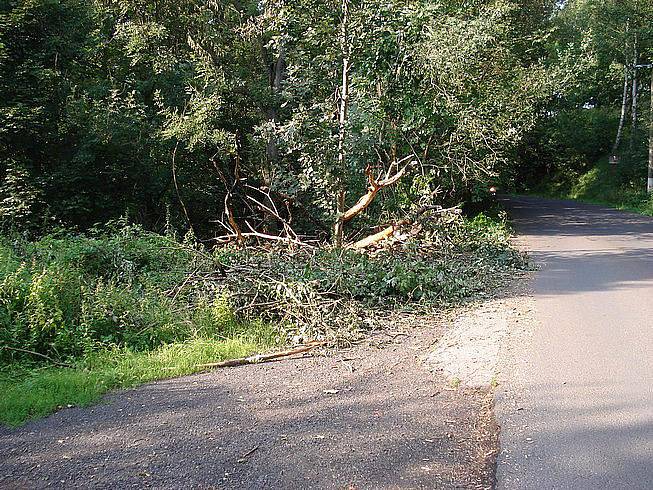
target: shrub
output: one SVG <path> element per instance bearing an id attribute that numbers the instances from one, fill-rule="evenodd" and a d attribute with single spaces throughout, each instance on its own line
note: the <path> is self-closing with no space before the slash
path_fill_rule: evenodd
<path id="1" fill-rule="evenodd" d="M 197 295 L 178 295 L 174 289 L 201 261 L 206 270 L 213 266 L 213 260 L 199 249 L 194 249 L 165 237 L 145 232 L 135 227 L 124 227 L 117 229 L 113 228 L 87 236 L 48 236 L 36 242 L 6 241 L 0 248 L 0 256 L 3 260 L 0 270 L 0 341 L 5 348 L 0 350 L 0 361 L 36 360 L 27 350 L 60 360 L 70 359 L 107 346 L 120 346 L 138 350 L 148 350 L 164 344 L 216 331 L 216 324 L 233 322 L 233 316 L 225 309 L 213 308 L 210 320 L 204 319 L 201 325 L 195 324 L 206 299 Z"/>

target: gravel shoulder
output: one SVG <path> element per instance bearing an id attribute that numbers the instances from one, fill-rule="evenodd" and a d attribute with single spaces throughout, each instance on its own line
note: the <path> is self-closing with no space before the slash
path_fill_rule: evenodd
<path id="1" fill-rule="evenodd" d="M 376 332 L 363 343 L 352 348 L 278 362 L 227 369 L 154 383 L 108 395 L 100 405 L 85 409 L 70 408 L 18 429 L 0 428 L 0 488 L 154 487 L 159 488 L 491 488 L 494 484 L 495 461 L 498 450 L 498 428 L 494 419 L 492 384 L 498 364 L 498 350 L 518 298 L 510 290 L 502 297 L 469 308 L 454 316 L 437 318 L 406 315 L 388 319 L 393 329 Z"/>

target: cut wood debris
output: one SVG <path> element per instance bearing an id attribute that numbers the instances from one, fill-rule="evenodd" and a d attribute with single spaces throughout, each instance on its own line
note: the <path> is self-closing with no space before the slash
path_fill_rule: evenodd
<path id="1" fill-rule="evenodd" d="M 291 356 L 308 352 L 318 347 L 326 345 L 327 342 L 323 341 L 314 341 L 295 348 L 275 353 L 254 355 L 249 357 L 239 358 L 213 363 L 195 365 L 199 368 L 213 368 L 230 367 L 267 362 L 274 360 L 290 357 Z"/>
<path id="2" fill-rule="evenodd" d="M 260 446 L 256 446 L 254 447 L 241 456 L 241 458 L 237 460 L 238 463 L 242 463 L 246 462 L 248 457 L 258 450 Z"/>

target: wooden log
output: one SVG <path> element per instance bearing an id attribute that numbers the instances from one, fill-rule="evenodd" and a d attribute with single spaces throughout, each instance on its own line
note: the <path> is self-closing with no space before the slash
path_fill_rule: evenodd
<path id="1" fill-rule="evenodd" d="M 369 236 L 353 244 L 351 248 L 358 250 L 366 248 L 372 245 L 382 241 L 391 237 L 394 233 L 402 224 L 394 224 L 389 226 L 381 231 L 375 234 Z"/>
<path id="2" fill-rule="evenodd" d="M 362 239 L 349 246 L 356 250 L 361 250 L 391 237 L 397 230 L 403 226 L 414 224 L 420 216 L 429 211 L 433 211 L 437 214 L 441 214 L 451 212 L 459 213 L 461 211 L 457 206 L 455 207 L 443 209 L 438 206 L 424 206 L 414 213 L 414 217 L 410 218 L 406 218 L 385 228 L 379 232 Z"/>

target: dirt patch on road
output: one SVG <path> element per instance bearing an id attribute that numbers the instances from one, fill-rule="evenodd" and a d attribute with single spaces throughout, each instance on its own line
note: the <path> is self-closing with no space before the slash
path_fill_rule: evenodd
<path id="1" fill-rule="evenodd" d="M 515 345 L 515 337 L 525 341 L 529 338 L 534 321 L 534 304 L 531 297 L 527 279 L 516 282 L 496 297 L 469 307 L 459 313 L 453 320 L 450 328 L 445 331 L 436 348 L 424 360 L 430 369 L 457 384 L 468 387 L 481 388 L 496 386 L 499 381 L 501 371 L 505 368 L 506 349 Z"/>
<path id="2" fill-rule="evenodd" d="M 89 409 L 71 408 L 16 430 L 0 429 L 0 487 L 59 488 L 89 487 L 218 488 L 491 488 L 494 482 L 494 465 L 498 446 L 497 429 L 492 412 L 493 395 L 487 387 L 452 386 L 451 380 L 441 373 L 430 373 L 426 361 L 446 333 L 451 319 L 400 315 L 392 319 L 393 330 L 375 333 L 359 346 L 322 355 L 265 364 L 224 369 L 209 373 L 154 383 L 108 396 L 102 404 Z"/>
<path id="3" fill-rule="evenodd" d="M 506 300 L 496 299 L 469 309 L 454 320 L 452 327 L 444 335 L 438 346 L 426 359 L 427 364 L 431 369 L 440 373 L 455 382 L 471 387 L 487 387 L 494 383 L 501 344 L 508 331 L 508 318 L 512 313 L 511 308 Z"/>

